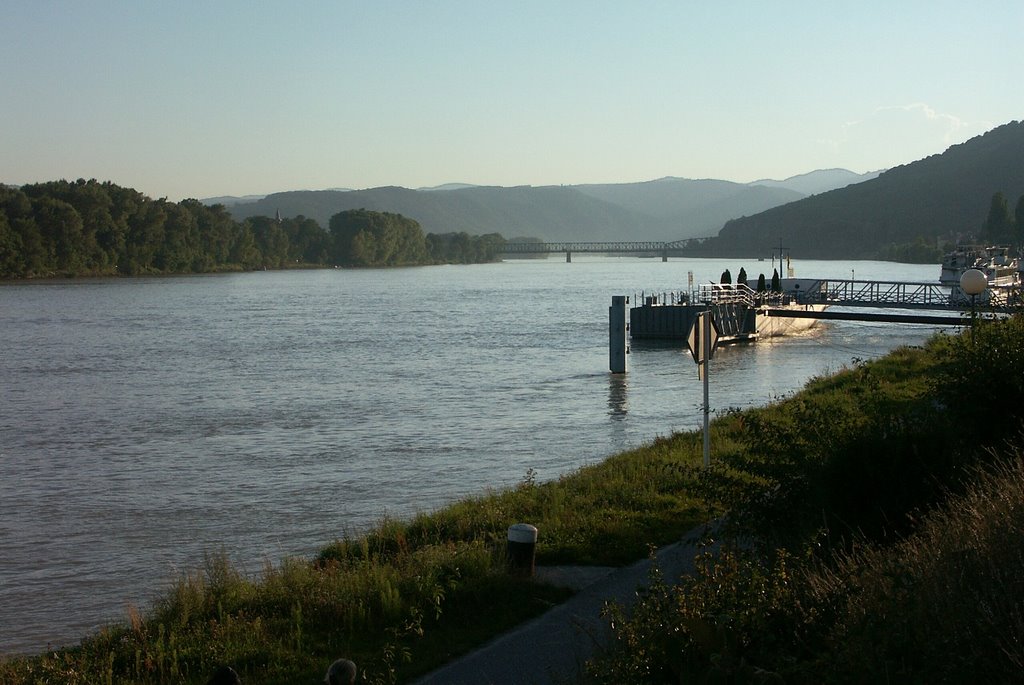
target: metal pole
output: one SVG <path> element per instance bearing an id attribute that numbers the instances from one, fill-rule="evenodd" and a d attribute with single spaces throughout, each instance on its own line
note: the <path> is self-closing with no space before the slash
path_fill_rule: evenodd
<path id="1" fill-rule="evenodd" d="M 971 293 L 971 343 L 974 344 L 975 340 L 976 310 L 975 305 L 976 295 Z"/>
<path id="2" fill-rule="evenodd" d="M 711 345 L 711 314 L 709 310 L 701 315 L 701 363 L 703 367 L 703 412 L 704 416 L 703 445 L 703 464 L 705 468 L 710 466 L 709 406 L 709 361 Z"/>

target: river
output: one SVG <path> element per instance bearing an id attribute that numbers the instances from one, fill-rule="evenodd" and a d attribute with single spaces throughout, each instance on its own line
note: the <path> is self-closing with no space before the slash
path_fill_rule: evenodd
<path id="1" fill-rule="evenodd" d="M 249 574 L 290 555 L 308 556 L 339 536 L 362 532 L 386 516 L 402 517 L 489 489 L 513 486 L 532 470 L 540 480 L 552 479 L 663 434 L 701 427 L 702 387 L 689 354 L 676 345 L 634 344 L 627 375 L 608 373 L 608 309 L 612 296 L 679 290 L 689 282 L 717 281 L 723 269 L 771 276 L 770 262 L 592 257 L 576 254 L 571 264 L 557 257 L 482 265 L 379 270 L 322 270 L 7 284 L 0 292 L 0 653 L 29 653 L 72 643 L 107 623 L 124 621 L 129 604 L 144 610 L 172 578 L 203 567 L 205 553 L 222 551 Z M 928 338 L 934 327 L 833 321 L 800 336 L 719 350 L 710 368 L 712 411 L 763 404 L 798 390 L 808 379 Z M 939 266 L 867 262 L 794 262 L 797 277 L 937 281 Z"/>

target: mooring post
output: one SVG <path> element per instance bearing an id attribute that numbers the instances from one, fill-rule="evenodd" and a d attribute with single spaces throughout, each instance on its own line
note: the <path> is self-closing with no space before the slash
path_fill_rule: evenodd
<path id="1" fill-rule="evenodd" d="M 625 373 L 627 369 L 627 358 L 629 351 L 627 341 L 628 321 L 628 296 L 612 296 L 612 304 L 609 308 L 609 368 L 612 373 Z"/>
<path id="2" fill-rule="evenodd" d="M 507 537 L 507 550 L 509 571 L 514 575 L 525 577 L 532 577 L 535 569 L 535 558 L 538 535 L 538 529 L 531 524 L 519 523 L 509 527 Z"/>

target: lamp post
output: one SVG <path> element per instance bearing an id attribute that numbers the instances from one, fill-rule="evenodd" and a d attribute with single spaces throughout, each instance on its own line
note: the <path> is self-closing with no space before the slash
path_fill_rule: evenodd
<path id="1" fill-rule="evenodd" d="M 971 334 L 973 343 L 976 317 L 976 297 L 987 289 L 988 281 L 986 275 L 981 271 L 977 269 L 970 269 L 965 271 L 960 278 L 960 286 L 964 293 L 970 295 L 971 299 Z"/>

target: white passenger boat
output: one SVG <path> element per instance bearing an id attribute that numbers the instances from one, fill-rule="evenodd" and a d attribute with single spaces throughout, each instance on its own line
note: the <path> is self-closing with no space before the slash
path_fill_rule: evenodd
<path id="1" fill-rule="evenodd" d="M 1016 286 L 1020 283 L 1021 273 L 1021 261 L 1011 248 L 1004 246 L 962 245 L 944 256 L 939 280 L 943 285 L 959 286 L 961 274 L 970 269 L 977 269 L 986 274 L 990 288 L 996 289 Z"/>

